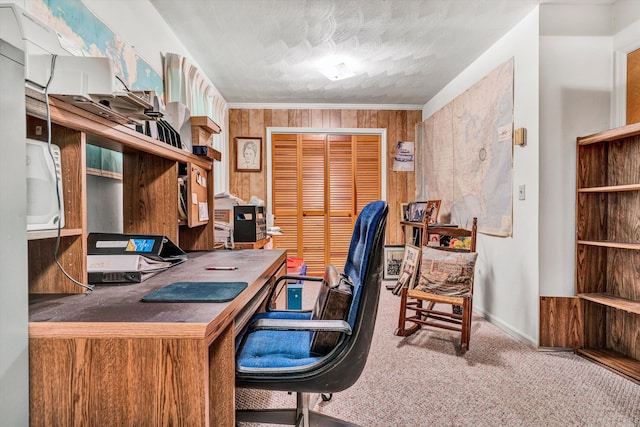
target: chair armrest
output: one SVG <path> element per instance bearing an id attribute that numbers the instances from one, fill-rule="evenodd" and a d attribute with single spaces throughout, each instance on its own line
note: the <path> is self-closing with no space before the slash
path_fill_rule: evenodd
<path id="1" fill-rule="evenodd" d="M 324 279 L 322 277 L 312 276 L 289 275 L 284 275 L 279 277 L 278 277 L 274 285 L 275 287 L 280 282 L 283 280 L 294 280 L 313 281 L 320 282 Z"/>
<path id="2" fill-rule="evenodd" d="M 272 305 L 277 299 L 284 288 L 284 283 L 278 291 L 279 283 L 286 280 L 307 281 L 322 282 L 323 278 L 314 276 L 288 275 L 284 275 L 277 278 L 272 288 L 267 300 L 266 309 L 268 311 L 275 311 L 271 309 Z M 300 311 L 298 310 L 290 310 L 293 311 Z M 282 310 L 276 310 L 279 311 L 284 311 Z"/>
<path id="3" fill-rule="evenodd" d="M 293 331 L 315 331 L 338 332 L 351 335 L 352 331 L 350 326 L 346 321 L 340 320 L 303 320 L 281 319 L 258 319 L 250 324 L 247 333 L 249 333 L 260 330 Z"/>

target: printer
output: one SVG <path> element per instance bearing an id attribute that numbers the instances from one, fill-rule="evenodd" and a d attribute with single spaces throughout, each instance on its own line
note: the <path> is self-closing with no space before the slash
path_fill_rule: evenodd
<path id="1" fill-rule="evenodd" d="M 0 38 L 25 51 L 25 78 L 29 86 L 42 91 L 50 78 L 53 66 L 53 77 L 47 91 L 51 97 L 63 100 L 84 110 L 90 111 L 114 122 L 124 124 L 136 124 L 143 120 L 154 120 L 144 112 L 153 110 L 153 105 L 127 88 L 125 84 L 117 77 L 112 60 L 106 57 L 83 56 L 84 52 L 65 39 L 50 28 L 14 4 L 0 4 Z M 53 55 L 57 55 L 54 64 Z"/>

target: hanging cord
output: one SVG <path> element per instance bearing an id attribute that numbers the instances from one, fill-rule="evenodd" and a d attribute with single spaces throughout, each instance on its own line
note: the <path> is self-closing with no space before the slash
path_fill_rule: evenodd
<path id="1" fill-rule="evenodd" d="M 63 274 L 71 281 L 75 284 L 90 291 L 94 291 L 94 286 L 85 284 L 77 280 L 70 276 L 63 267 L 58 258 L 58 254 L 60 246 L 61 236 L 61 220 L 63 208 L 61 200 L 60 187 L 57 182 L 58 177 L 56 172 L 56 189 L 58 208 L 57 233 L 53 257 L 57 265 Z M 57 55 L 53 54 L 51 59 L 50 76 L 44 88 L 44 93 L 46 109 L 47 139 L 48 149 L 51 159 L 55 165 L 55 160 L 51 146 L 52 143 L 51 138 L 52 131 L 50 109 L 48 94 L 50 84 L 54 76 L 55 66 Z"/>

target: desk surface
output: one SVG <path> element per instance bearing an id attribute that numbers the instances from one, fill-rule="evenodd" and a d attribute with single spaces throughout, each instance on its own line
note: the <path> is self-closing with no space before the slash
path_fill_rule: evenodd
<path id="1" fill-rule="evenodd" d="M 188 261 L 171 268 L 139 284 L 96 286 L 93 292 L 70 295 L 32 295 L 29 309 L 30 337 L 46 336 L 103 337 L 107 335 L 143 337 L 147 336 L 202 337 L 210 334 L 231 322 L 236 316 L 286 261 L 286 252 L 282 250 L 246 250 L 242 251 L 221 251 L 190 253 Z M 168 284 L 180 281 L 242 281 L 248 283 L 248 287 L 232 301 L 221 303 L 174 303 L 140 302 L 143 296 Z M 236 271 L 216 271 L 206 270 L 206 266 L 238 266 Z"/>

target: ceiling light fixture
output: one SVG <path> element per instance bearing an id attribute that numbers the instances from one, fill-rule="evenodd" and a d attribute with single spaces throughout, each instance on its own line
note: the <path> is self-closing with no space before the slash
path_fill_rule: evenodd
<path id="1" fill-rule="evenodd" d="M 340 62 L 339 64 L 322 68 L 319 71 L 329 79 L 333 81 L 341 80 L 352 77 L 356 75 L 356 73 L 349 69 L 346 64 Z"/>

